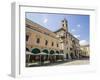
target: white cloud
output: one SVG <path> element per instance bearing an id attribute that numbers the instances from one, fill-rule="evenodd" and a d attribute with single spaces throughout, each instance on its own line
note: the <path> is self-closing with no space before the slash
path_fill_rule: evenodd
<path id="1" fill-rule="evenodd" d="M 87 45 L 88 43 L 89 42 L 85 40 L 81 40 L 80 43 L 80 45 Z"/>
<path id="2" fill-rule="evenodd" d="M 79 35 L 73 35 L 77 38 L 79 38 L 81 36 Z"/>
<path id="3" fill-rule="evenodd" d="M 81 25 L 79 24 L 77 24 L 77 27 L 81 27 Z"/>
<path id="4" fill-rule="evenodd" d="M 71 32 L 75 32 L 77 30 L 73 29 L 72 28 Z"/>
<path id="5" fill-rule="evenodd" d="M 48 19 L 46 17 L 43 21 L 43 23 L 47 23 Z"/>

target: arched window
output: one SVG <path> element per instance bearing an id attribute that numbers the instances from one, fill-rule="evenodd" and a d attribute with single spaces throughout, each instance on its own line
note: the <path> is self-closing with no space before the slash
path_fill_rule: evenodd
<path id="1" fill-rule="evenodd" d="M 54 43 L 52 41 L 52 46 L 54 46 Z"/>
<path id="2" fill-rule="evenodd" d="M 61 25 L 64 27 L 64 24 Z"/>
<path id="3" fill-rule="evenodd" d="M 48 41 L 46 39 L 45 44 L 46 45 L 48 45 Z"/>
<path id="4" fill-rule="evenodd" d="M 40 43 L 40 37 L 39 39 L 38 37 L 36 42 L 39 43 Z"/>
<path id="5" fill-rule="evenodd" d="M 57 46 L 58 47 L 59 47 L 58 43 Z"/>

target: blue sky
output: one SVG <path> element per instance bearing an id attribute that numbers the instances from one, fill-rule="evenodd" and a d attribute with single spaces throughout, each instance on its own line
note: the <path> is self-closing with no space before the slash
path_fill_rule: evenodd
<path id="1" fill-rule="evenodd" d="M 59 29 L 60 27 L 61 29 L 61 19 L 62 21 L 65 17 L 68 22 L 68 28 L 69 32 L 73 34 L 74 36 L 80 40 L 80 44 L 85 45 L 83 44 L 88 44 L 89 42 L 89 29 L 90 31 L 89 26 L 89 18 L 90 20 L 89 15 L 82 15 L 68 14 L 55 14 L 41 13 L 28 13 L 30 12 L 26 13 L 26 18 L 27 18 L 39 24 L 48 29 L 52 31 L 55 31 Z"/>

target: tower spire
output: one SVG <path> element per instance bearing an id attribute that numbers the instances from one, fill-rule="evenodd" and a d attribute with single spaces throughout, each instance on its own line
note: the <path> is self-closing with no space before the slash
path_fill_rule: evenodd
<path id="1" fill-rule="evenodd" d="M 68 24 L 66 18 L 64 17 L 65 18 L 61 21 L 62 27 L 62 28 L 66 30 L 67 33 L 68 29 Z"/>

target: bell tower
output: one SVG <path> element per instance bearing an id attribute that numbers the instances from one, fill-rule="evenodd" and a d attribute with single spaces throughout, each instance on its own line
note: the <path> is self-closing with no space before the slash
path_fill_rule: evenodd
<path id="1" fill-rule="evenodd" d="M 67 33 L 68 31 L 68 23 L 66 19 L 64 18 L 65 19 L 61 21 L 61 25 L 64 30 L 66 30 Z"/>

